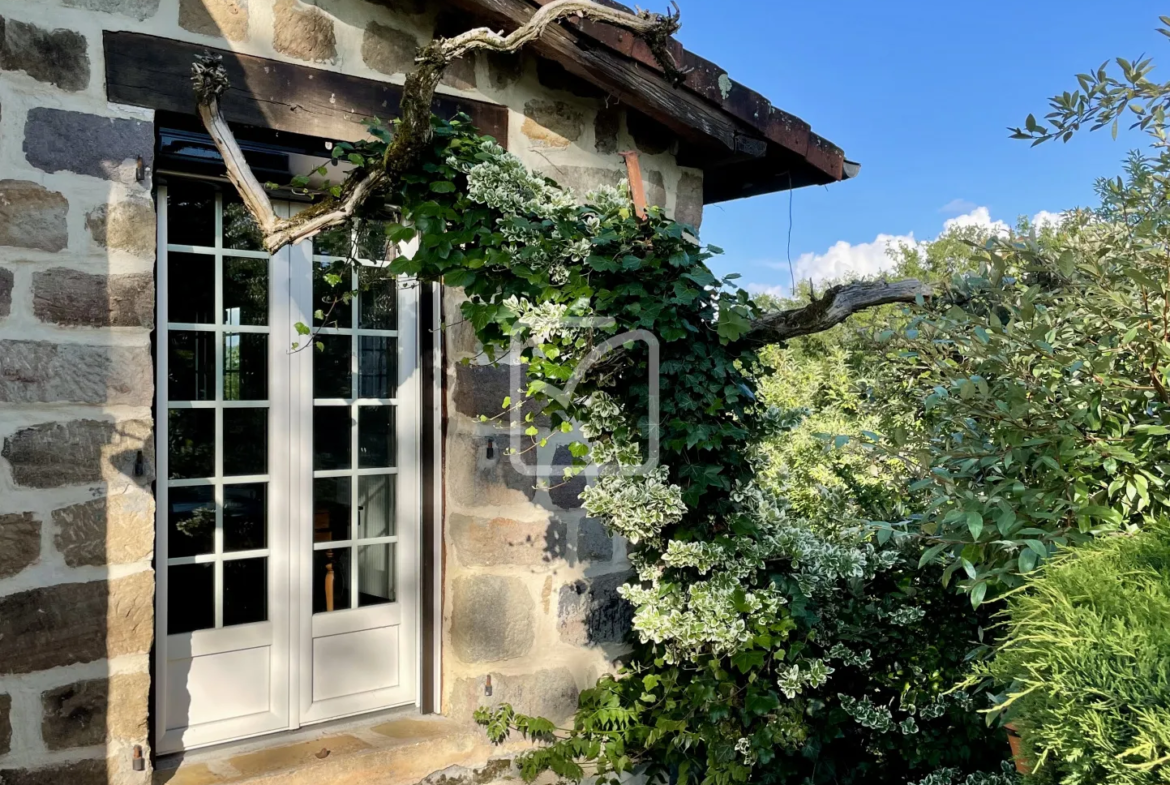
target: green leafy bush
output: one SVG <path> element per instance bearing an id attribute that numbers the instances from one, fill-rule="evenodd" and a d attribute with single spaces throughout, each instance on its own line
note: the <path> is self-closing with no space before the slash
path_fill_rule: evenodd
<path id="1" fill-rule="evenodd" d="M 1035 764 L 1038 781 L 1054 780 L 1064 785 L 1107 783 L 1146 785 L 1170 782 L 1170 525 L 1164 522 L 1135 535 L 1105 537 L 1051 561 L 1007 602 L 1007 640 L 994 659 L 979 670 L 1007 687 L 1000 709 L 1016 723 Z"/>

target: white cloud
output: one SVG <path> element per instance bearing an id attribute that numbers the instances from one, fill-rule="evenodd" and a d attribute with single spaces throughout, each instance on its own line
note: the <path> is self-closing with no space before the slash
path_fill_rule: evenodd
<path id="1" fill-rule="evenodd" d="M 977 208 L 976 204 L 965 199 L 957 198 L 952 200 L 945 205 L 938 209 L 940 213 L 955 214 L 962 214 L 967 213 Z"/>
<path id="2" fill-rule="evenodd" d="M 1058 226 L 1064 219 L 1066 214 L 1063 212 L 1055 213 L 1048 211 L 1041 211 L 1032 217 L 1032 225 L 1037 229 L 1042 229 L 1049 226 Z"/>
<path id="3" fill-rule="evenodd" d="M 793 265 L 798 283 L 812 280 L 815 286 L 827 281 L 878 275 L 893 268 L 895 261 L 889 256 L 889 249 L 904 245 L 916 245 L 920 244 L 913 234 L 896 235 L 878 234 L 874 241 L 855 244 L 839 241 L 823 253 L 806 253 L 794 260 Z M 977 227 L 998 235 L 1007 235 L 1011 228 L 1005 221 L 992 219 L 988 207 L 971 205 L 970 210 L 944 221 L 943 232 L 956 228 Z M 787 296 L 789 286 L 754 283 L 745 287 L 751 292 Z M 1038 227 L 1057 222 L 1062 218 L 1060 213 L 1041 211 L 1031 221 Z M 784 272 L 787 278 L 788 263 L 769 261 L 764 265 Z M 953 200 L 943 211 L 960 203 L 967 206 L 962 200 Z"/>

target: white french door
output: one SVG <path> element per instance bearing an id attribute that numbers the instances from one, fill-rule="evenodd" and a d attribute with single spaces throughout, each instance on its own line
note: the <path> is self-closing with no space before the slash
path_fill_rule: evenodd
<path id="1" fill-rule="evenodd" d="M 229 185 L 173 177 L 158 193 L 157 452 L 158 456 L 156 696 L 157 748 L 165 754 L 417 701 L 419 462 L 417 289 L 389 275 L 383 235 L 375 228 L 362 237 L 334 232 L 269 255 L 263 249 L 258 232 Z M 343 261 L 351 255 L 363 260 L 355 273 Z M 296 323 L 312 326 L 312 336 L 298 335 Z"/>

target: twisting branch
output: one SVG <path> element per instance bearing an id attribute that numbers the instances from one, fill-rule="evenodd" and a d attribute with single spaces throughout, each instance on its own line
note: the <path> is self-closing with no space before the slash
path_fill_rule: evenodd
<path id="1" fill-rule="evenodd" d="M 769 314 L 754 322 L 750 331 L 740 342 L 751 345 L 761 345 L 779 343 L 798 337 L 825 331 L 839 324 L 854 313 L 885 304 L 914 302 L 918 296 L 929 297 L 934 293 L 931 287 L 915 279 L 908 279 L 894 282 L 860 282 L 832 287 L 820 298 L 803 307 Z"/>
<path id="2" fill-rule="evenodd" d="M 423 47 L 416 58 L 417 68 L 405 78 L 398 125 L 379 166 L 367 166 L 348 175 L 339 197 L 328 197 L 290 219 L 278 218 L 268 195 L 251 170 L 219 108 L 218 98 L 228 88 L 228 77 L 218 57 L 207 55 L 198 58 L 193 67 L 193 79 L 200 117 L 225 162 L 228 175 L 264 235 L 264 245 L 269 252 L 309 238 L 324 230 L 347 222 L 368 198 L 380 190 L 393 189 L 416 163 L 432 141 L 431 111 L 436 89 L 444 72 L 455 60 L 477 50 L 513 53 L 540 36 L 548 27 L 569 16 L 580 16 L 626 28 L 646 42 L 669 78 L 677 84 L 685 77 L 670 55 L 669 39 L 680 28 L 677 4 L 673 12 L 663 15 L 643 11 L 633 14 L 598 4 L 592 0 L 555 0 L 539 9 L 528 22 L 506 36 L 486 28 L 473 29 L 451 38 L 437 38 Z"/>

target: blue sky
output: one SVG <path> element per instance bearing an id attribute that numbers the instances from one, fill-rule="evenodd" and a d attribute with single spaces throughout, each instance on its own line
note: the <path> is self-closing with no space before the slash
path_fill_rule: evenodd
<path id="1" fill-rule="evenodd" d="M 1166 5 L 1139 0 L 1104 3 L 1085 0 L 990 0 L 979 5 L 941 0 L 888 1 L 679 0 L 683 15 L 681 39 L 687 47 L 724 66 L 735 79 L 766 95 L 777 106 L 804 119 L 863 166 L 860 178 L 831 186 L 798 189 L 793 198 L 792 254 L 800 277 L 826 277 L 851 267 L 865 270 L 879 264 L 887 237 L 934 238 L 948 219 L 1014 222 L 1017 216 L 1059 211 L 1093 202 L 1092 183 L 1097 176 L 1117 174 L 1126 150 L 1140 144 L 1140 136 L 1122 133 L 1115 143 L 1106 131 L 1032 149 L 1027 143 L 1008 139 L 1007 126 L 1021 125 L 1029 111 L 1041 116 L 1051 94 L 1075 87 L 1075 75 L 1116 56 L 1134 58 L 1144 53 L 1163 63 L 1154 78 L 1170 79 L 1170 47 L 1154 29 Z M 706 207 L 702 239 L 723 247 L 728 255 L 715 265 L 717 274 L 742 273 L 741 284 L 760 289 L 787 285 L 788 194 L 777 194 Z"/>

